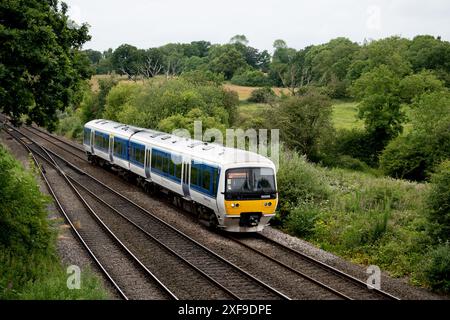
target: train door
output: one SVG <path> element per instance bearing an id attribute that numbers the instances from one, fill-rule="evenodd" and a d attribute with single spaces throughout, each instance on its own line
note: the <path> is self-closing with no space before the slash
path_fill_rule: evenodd
<path id="1" fill-rule="evenodd" d="M 189 198 L 190 197 L 189 186 L 190 168 L 191 167 L 190 162 L 188 159 L 184 159 L 183 164 L 183 171 L 182 188 L 184 196 L 185 197 Z"/>
<path id="2" fill-rule="evenodd" d="M 94 152 L 94 136 L 95 132 L 94 130 L 90 130 L 90 142 L 91 154 L 95 153 Z"/>
<path id="3" fill-rule="evenodd" d="M 149 147 L 147 150 L 146 148 L 145 163 L 145 174 L 147 179 L 150 178 L 151 164 L 151 150 Z"/>
<path id="4" fill-rule="evenodd" d="M 113 160 L 113 156 L 114 144 L 114 138 L 111 134 L 109 137 L 109 154 L 110 162 L 114 161 Z"/>

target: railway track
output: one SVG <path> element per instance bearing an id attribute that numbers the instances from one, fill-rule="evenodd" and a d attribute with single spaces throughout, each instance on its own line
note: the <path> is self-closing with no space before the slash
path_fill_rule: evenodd
<path id="1" fill-rule="evenodd" d="M 288 299 L 290 298 L 215 253 L 188 236 L 179 231 L 130 200 L 113 190 L 71 163 L 44 147 L 39 147 L 49 154 L 61 171 L 74 186 L 83 197 L 91 197 L 127 222 L 147 237 L 180 259 L 228 294 L 225 298 L 250 299 Z M 32 138 L 19 131 L 15 132 L 32 142 Z M 121 232 L 121 234 L 134 234 L 130 230 Z M 33 154 L 38 151 L 32 150 Z M 119 222 L 114 225 L 121 225 Z"/>
<path id="2" fill-rule="evenodd" d="M 55 200 L 56 206 L 63 215 L 75 234 L 101 271 L 117 292 L 120 297 L 126 300 L 131 299 L 178 299 L 168 288 L 145 267 L 142 263 L 119 239 L 102 221 L 97 214 L 59 168 L 55 160 L 47 151 L 14 129 L 8 126 L 6 132 L 23 145 L 31 155 L 41 174 L 50 193 Z M 67 188 L 54 188 L 65 184 L 70 187 L 71 192 L 67 193 Z"/>
<path id="3" fill-rule="evenodd" d="M 244 238 L 228 237 L 232 240 L 248 250 L 265 258 L 285 269 L 286 271 L 296 275 L 324 289 L 339 299 L 386 299 L 399 300 L 398 298 L 386 292 L 373 288 L 368 288 L 366 283 L 326 264 L 291 248 L 274 241 L 261 235 L 250 238 Z M 80 158 L 80 154 L 83 153 L 82 148 L 75 147 L 70 143 L 39 129 L 33 128 L 27 130 L 66 151 Z M 139 227 L 145 225 L 145 218 L 135 216 L 136 226 Z M 152 214 L 133 202 L 132 207 L 144 210 L 146 214 L 152 216 Z M 98 184 L 109 189 L 113 192 L 116 192 L 98 181 Z M 168 243 L 174 246 L 178 245 L 183 247 L 183 244 L 172 243 L 169 241 Z M 102 192 L 98 188 L 92 192 Z M 107 205 L 107 199 L 102 201 Z M 45 139 L 43 135 L 50 137 Z M 123 200 L 127 198 L 120 196 Z M 61 145 L 70 146 L 67 148 Z"/>
<path id="4" fill-rule="evenodd" d="M 272 239 L 266 237 L 260 234 L 249 237 L 246 235 L 234 236 L 226 235 L 229 239 L 250 250 L 268 259 L 290 271 L 312 281 L 318 285 L 328 290 L 345 299 L 356 300 L 366 299 L 371 300 L 398 300 L 400 299 L 388 293 L 376 288 L 369 286 L 364 282 L 354 277 L 320 261 L 301 252 L 286 246 Z"/>

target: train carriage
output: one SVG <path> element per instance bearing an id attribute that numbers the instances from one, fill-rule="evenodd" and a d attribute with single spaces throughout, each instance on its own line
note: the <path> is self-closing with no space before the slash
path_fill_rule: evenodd
<path id="1" fill-rule="evenodd" d="M 174 197 L 178 203 L 186 203 L 193 207 L 200 217 L 210 224 L 231 232 L 260 232 L 274 215 L 278 200 L 276 184 L 275 167 L 272 161 L 255 153 L 190 139 L 182 138 L 162 132 L 130 126 L 107 120 L 99 119 L 85 123 L 83 144 L 89 160 L 101 164 L 108 165 L 125 174 L 135 175 L 144 187 L 157 187 Z"/>

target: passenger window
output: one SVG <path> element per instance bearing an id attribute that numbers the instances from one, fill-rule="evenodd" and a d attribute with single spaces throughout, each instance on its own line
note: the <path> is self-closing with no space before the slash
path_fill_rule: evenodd
<path id="1" fill-rule="evenodd" d="M 218 182 L 218 169 L 215 168 L 213 171 L 213 179 L 212 184 L 213 182 L 213 187 L 212 191 L 215 196 L 217 192 Z"/>
<path id="2" fill-rule="evenodd" d="M 175 171 L 174 173 L 175 166 L 171 158 L 168 159 L 169 165 L 168 163 L 169 167 L 169 175 L 174 176 L 175 174 L 174 175 Z"/>
<path id="3" fill-rule="evenodd" d="M 180 163 L 178 164 L 176 164 L 175 167 L 175 176 L 180 179 L 181 179 L 182 164 Z"/>
<path id="4" fill-rule="evenodd" d="M 168 164 L 169 160 L 167 157 L 167 156 L 164 155 L 163 158 L 163 166 L 162 170 L 164 173 L 168 173 L 169 172 L 168 168 Z"/>
<path id="5" fill-rule="evenodd" d="M 201 187 L 209 191 L 210 189 L 211 175 L 209 167 L 204 167 L 202 171 L 202 183 Z"/>
<path id="6" fill-rule="evenodd" d="M 198 185 L 198 168 L 194 165 L 192 165 L 191 170 L 191 175 L 190 180 L 191 184 L 196 185 Z"/>
<path id="7" fill-rule="evenodd" d="M 156 153 L 153 149 L 152 151 L 151 162 L 151 166 L 152 168 L 156 168 L 156 163 L 157 159 L 156 161 L 157 157 Z"/>

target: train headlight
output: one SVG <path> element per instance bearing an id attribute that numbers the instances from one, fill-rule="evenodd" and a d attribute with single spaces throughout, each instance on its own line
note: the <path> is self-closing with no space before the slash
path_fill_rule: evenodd
<path id="1" fill-rule="evenodd" d="M 231 207 L 235 208 L 234 207 L 238 208 L 236 207 L 239 207 L 239 203 L 233 203 L 232 202 Z"/>

